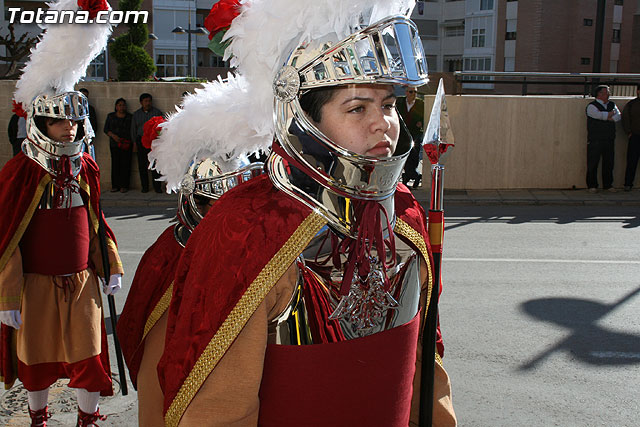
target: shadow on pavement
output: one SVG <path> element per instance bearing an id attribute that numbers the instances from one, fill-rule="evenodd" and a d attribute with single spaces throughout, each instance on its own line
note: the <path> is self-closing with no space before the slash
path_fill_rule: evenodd
<path id="1" fill-rule="evenodd" d="M 546 223 L 567 224 L 576 222 L 591 223 L 600 223 L 611 222 L 620 223 L 622 228 L 635 228 L 640 226 L 640 215 L 637 207 L 629 206 L 554 206 L 550 205 L 538 206 L 511 206 L 505 205 L 475 206 L 453 205 L 445 209 L 445 230 L 455 229 L 469 224 L 486 223 L 522 224 L 527 223 Z M 448 223 L 446 218 L 453 219 L 453 223 Z"/>
<path id="2" fill-rule="evenodd" d="M 596 324 L 599 320 L 640 293 L 640 287 L 613 304 L 604 304 L 599 302 L 572 298 L 546 298 L 527 301 L 521 305 L 521 310 L 530 316 L 537 320 L 561 326 L 571 331 L 571 336 L 557 343 L 520 367 L 520 370 L 529 370 L 536 367 L 552 354 L 558 351 L 567 351 L 581 361 L 589 364 L 602 366 L 640 364 L 640 335 L 608 330 Z"/>
<path id="3" fill-rule="evenodd" d="M 106 218 L 111 221 L 123 221 L 140 218 L 145 218 L 149 221 L 154 221 L 170 219 L 176 216 L 177 207 L 153 207 L 131 206 L 125 207 L 104 207 L 104 213 Z"/>

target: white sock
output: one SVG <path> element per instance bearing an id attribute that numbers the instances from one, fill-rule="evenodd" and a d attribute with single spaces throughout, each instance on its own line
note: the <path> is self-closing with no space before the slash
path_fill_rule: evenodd
<path id="1" fill-rule="evenodd" d="M 37 411 L 42 409 L 47 406 L 49 388 L 43 390 L 37 391 L 28 391 L 28 402 L 29 408 L 33 411 Z"/>
<path id="2" fill-rule="evenodd" d="M 85 389 L 76 389 L 78 406 L 83 412 L 91 414 L 97 412 L 100 394 L 100 392 L 90 392 Z"/>

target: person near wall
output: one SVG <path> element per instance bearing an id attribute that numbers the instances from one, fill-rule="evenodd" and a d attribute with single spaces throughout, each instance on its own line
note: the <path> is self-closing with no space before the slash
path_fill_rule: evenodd
<path id="1" fill-rule="evenodd" d="M 624 190 L 629 192 L 632 188 L 634 183 L 638 162 L 640 159 L 640 83 L 636 88 L 636 93 L 637 97 L 626 104 L 622 113 L 622 126 L 629 139 L 628 143 L 626 168 L 625 173 Z"/>
<path id="2" fill-rule="evenodd" d="M 140 94 L 139 100 L 141 107 L 133 113 L 131 124 L 131 139 L 135 144 L 137 151 L 137 158 L 141 184 L 141 190 L 144 194 L 149 191 L 149 161 L 148 157 L 150 149 L 144 147 L 142 143 L 142 139 L 144 132 L 144 124 L 153 117 L 162 116 L 164 113 L 152 105 L 153 98 L 151 94 L 147 93 Z M 152 171 L 152 183 L 156 193 L 162 193 L 161 182 L 158 181 L 159 175 L 156 171 Z"/>
<path id="3" fill-rule="evenodd" d="M 8 129 L 8 134 L 9 140 L 12 146 L 12 151 L 14 156 L 20 152 L 22 143 L 27 136 L 26 131 L 26 121 L 25 117 L 20 116 L 14 113 L 11 118 L 9 122 Z"/>
<path id="4" fill-rule="evenodd" d="M 602 189 L 612 192 L 616 191 L 613 184 L 614 153 L 616 129 L 615 123 L 621 120 L 621 115 L 615 103 L 609 99 L 611 90 L 605 85 L 600 85 L 595 90 L 595 99 L 586 106 L 588 142 L 587 140 L 587 171 L 586 180 L 588 191 L 593 193 L 597 192 L 598 186 L 597 172 L 600 161 L 602 158 Z"/>
<path id="5" fill-rule="evenodd" d="M 403 183 L 407 184 L 413 179 L 413 188 L 417 188 L 421 182 L 422 175 L 418 169 L 422 149 L 421 142 L 423 137 L 424 103 L 421 99 L 417 98 L 417 89 L 413 87 L 409 87 L 405 89 L 405 97 L 401 97 L 397 99 L 396 107 L 414 141 L 414 145 L 408 157 L 404 168 L 403 179 Z"/>
<path id="6" fill-rule="evenodd" d="M 176 270 L 164 352 L 157 369 L 165 398 L 165 423 L 169 426 L 215 425 L 270 426 L 367 426 L 406 427 L 418 422 L 422 346 L 419 338 L 433 284 L 433 265 L 424 211 L 400 179 L 412 139 L 397 117 L 394 83 L 417 88 L 428 81 L 426 60 L 415 24 L 409 20 L 411 2 L 402 0 L 255 0 L 234 6 L 232 1 L 217 2 L 241 13 L 231 22 L 225 21 L 216 27 L 228 28 L 230 39 L 227 49 L 238 74 L 218 83 L 219 90 L 211 95 L 218 105 L 201 111 L 202 117 L 216 117 L 216 137 L 230 145 L 241 137 L 253 151 L 272 145 L 265 174 L 235 188 L 221 196 L 191 236 Z M 435 365 L 434 426 L 456 426 L 449 379 L 442 362 L 444 345 L 439 339 Z M 180 156 L 155 157 L 155 163 L 172 189 L 180 177 L 165 174 L 200 151 L 222 156 L 228 151 L 196 146 Z M 200 126 L 181 137 L 190 142 Z"/>
<path id="7" fill-rule="evenodd" d="M 127 102 L 122 98 L 118 98 L 115 103 L 115 111 L 108 114 L 104 127 L 104 133 L 109 137 L 111 158 L 111 192 L 115 192 L 119 191 L 125 194 L 128 190 L 130 181 L 132 149 L 131 130 L 132 115 L 127 110 Z"/>

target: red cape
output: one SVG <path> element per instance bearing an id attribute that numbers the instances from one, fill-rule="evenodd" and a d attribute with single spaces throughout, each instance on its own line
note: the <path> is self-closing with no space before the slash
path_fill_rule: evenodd
<path id="1" fill-rule="evenodd" d="M 137 389 L 137 377 L 144 350 L 144 342 L 146 325 L 152 316 L 156 321 L 164 312 L 166 306 L 159 303 L 173 282 L 174 274 L 183 248 L 179 245 L 174 236 L 174 226 L 172 225 L 165 230 L 151 247 L 144 254 L 138 266 L 124 307 L 117 323 L 117 332 L 123 354 L 129 370 L 132 383 Z"/>
<path id="2" fill-rule="evenodd" d="M 166 425 L 177 425 L 184 411 L 197 391 L 264 297 L 309 242 L 327 222 L 306 206 L 274 188 L 268 176 L 263 175 L 231 190 L 220 199 L 192 234 L 178 265 L 174 282 L 174 293 L 170 308 L 164 353 L 158 366 L 159 380 L 165 396 Z M 396 193 L 397 216 L 421 235 L 426 244 L 420 252 L 425 253 L 431 263 L 425 213 L 406 187 L 400 184 Z M 252 305 L 246 304 L 246 296 L 261 294 Z M 264 281 L 264 288 L 258 292 L 254 286 Z M 211 262 L 211 253 L 216 254 L 216 262 Z M 273 272 L 276 265 L 284 269 Z M 242 317 L 237 316 L 238 311 L 242 313 Z"/>
<path id="3" fill-rule="evenodd" d="M 9 259 L 17 247 L 38 205 L 45 187 L 54 178 L 39 165 L 21 152 L 8 161 L 0 171 L 0 271 L 4 270 Z M 79 178 L 80 188 L 89 196 L 89 209 L 92 225 L 96 234 L 98 230 L 98 210 L 100 195 L 100 174 L 98 166 L 90 156 L 85 153 L 82 159 L 82 166 Z M 7 388 L 11 386 L 15 380 L 17 371 L 15 363 L 15 343 L 13 337 L 14 329 L 2 324 L 0 335 L 0 374 Z M 113 233 L 105 221 L 107 237 L 116 243 Z"/>

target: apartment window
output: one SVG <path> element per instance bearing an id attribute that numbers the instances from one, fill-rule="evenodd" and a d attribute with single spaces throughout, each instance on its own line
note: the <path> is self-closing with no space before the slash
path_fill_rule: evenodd
<path id="1" fill-rule="evenodd" d="M 438 39 L 438 20 L 427 20 L 417 19 L 413 22 L 415 22 L 418 29 L 419 35 L 424 38 L 431 39 Z"/>
<path id="2" fill-rule="evenodd" d="M 593 19 L 584 19 L 583 24 L 585 26 L 593 26 Z"/>
<path id="3" fill-rule="evenodd" d="M 473 29 L 472 32 L 472 47 L 484 47 L 485 45 L 485 29 Z"/>
<path id="4" fill-rule="evenodd" d="M 186 54 L 178 54 L 174 51 L 172 52 L 164 52 L 156 55 L 156 66 L 157 68 L 156 77 L 166 77 L 187 76 L 187 65 L 188 59 Z"/>
<path id="5" fill-rule="evenodd" d="M 87 69 L 86 77 L 93 79 L 98 79 L 102 78 L 102 79 L 106 78 L 105 69 L 105 53 L 104 51 L 94 59 L 90 64 Z"/>
<path id="6" fill-rule="evenodd" d="M 464 23 L 463 25 L 448 27 L 445 28 L 445 37 L 455 37 L 464 36 L 465 30 Z"/>
<path id="7" fill-rule="evenodd" d="M 590 65 L 590 58 L 586 57 L 582 57 L 581 60 L 581 65 Z"/>
<path id="8" fill-rule="evenodd" d="M 462 71 L 463 69 L 463 62 L 462 58 L 458 57 L 449 57 L 445 56 L 444 59 L 444 71 L 449 72 Z"/>
<path id="9" fill-rule="evenodd" d="M 481 0 L 480 6 L 480 10 L 493 10 L 493 0 Z"/>
<path id="10" fill-rule="evenodd" d="M 491 58 L 464 58 L 464 71 L 491 71 Z M 470 79 L 473 80 L 490 80 L 490 77 L 486 76 L 471 76 Z"/>
<path id="11" fill-rule="evenodd" d="M 615 29 L 613 30 L 612 43 L 620 43 L 620 39 L 621 31 L 620 29 Z"/>
<path id="12" fill-rule="evenodd" d="M 512 32 L 506 32 L 505 36 L 505 40 L 516 40 L 516 32 L 514 31 Z"/>

